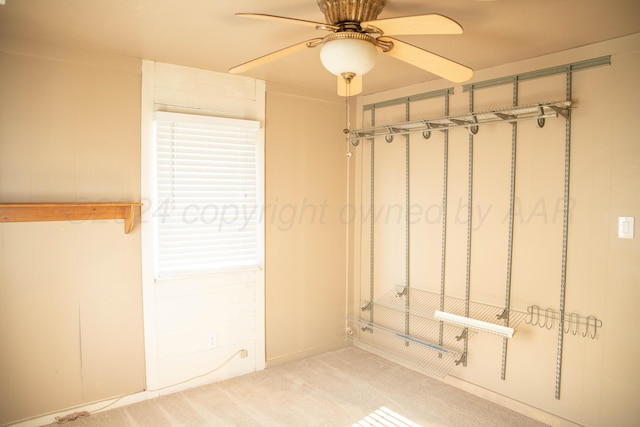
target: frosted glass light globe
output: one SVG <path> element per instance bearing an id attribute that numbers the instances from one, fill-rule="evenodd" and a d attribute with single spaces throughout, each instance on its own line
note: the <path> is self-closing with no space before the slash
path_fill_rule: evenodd
<path id="1" fill-rule="evenodd" d="M 344 73 L 352 73 L 361 76 L 370 71 L 374 66 L 377 60 L 378 52 L 375 46 L 371 42 L 364 40 L 349 38 L 343 38 L 327 41 L 323 44 L 320 51 L 320 58 L 323 65 L 327 70 L 333 74 L 340 76 Z"/>

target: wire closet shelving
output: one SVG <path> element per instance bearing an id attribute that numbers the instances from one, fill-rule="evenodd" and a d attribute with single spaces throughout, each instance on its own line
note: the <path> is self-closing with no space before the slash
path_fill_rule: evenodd
<path id="1" fill-rule="evenodd" d="M 473 336 L 477 331 L 472 328 L 448 324 L 433 317 L 437 310 L 482 321 L 490 324 L 505 325 L 515 328 L 527 317 L 527 312 L 515 310 L 506 310 L 500 307 L 478 302 L 467 302 L 462 298 L 441 295 L 436 293 L 398 285 L 378 298 L 361 306 L 361 312 L 375 311 L 375 322 L 361 318 L 357 320 L 360 331 L 359 341 L 372 345 L 383 344 L 387 347 L 402 349 L 404 353 L 412 346 L 408 359 L 403 354 L 402 361 L 411 363 L 430 373 L 443 377 L 454 367 L 465 361 L 464 340 Z M 405 324 L 405 330 L 401 332 L 396 327 Z M 407 300 L 411 302 L 407 309 Z M 373 331 L 377 334 L 365 334 Z"/>
<path id="2" fill-rule="evenodd" d="M 410 134 L 421 133 L 424 139 L 429 139 L 435 130 L 443 133 L 443 171 L 441 288 L 439 293 L 425 291 L 412 286 L 410 276 L 409 209 L 405 209 L 405 282 L 381 295 L 376 295 L 374 254 L 376 249 L 375 227 L 372 220 L 369 225 L 369 248 L 368 295 L 364 291 L 360 300 L 365 302 L 350 321 L 347 334 L 361 346 L 394 360 L 432 374 L 444 376 L 457 365 L 467 366 L 468 339 L 476 332 L 468 324 L 482 322 L 514 329 L 523 323 L 557 331 L 558 339 L 556 358 L 555 398 L 560 399 L 564 335 L 575 335 L 595 339 L 603 321 L 593 316 L 584 317 L 565 311 L 567 254 L 569 219 L 569 191 L 571 140 L 572 72 L 610 64 L 609 56 L 466 85 L 462 89 L 469 94 L 468 113 L 449 115 L 449 98 L 453 88 L 365 105 L 362 110 L 370 114 L 371 126 L 347 131 L 347 139 L 352 146 L 358 146 L 362 142 L 369 142 L 370 174 L 369 200 L 371 212 L 375 210 L 375 190 L 376 138 L 383 138 L 388 143 L 393 142 L 395 136 L 405 135 L 405 206 L 410 206 Z M 511 278 L 516 189 L 516 148 L 518 140 L 517 123 L 524 120 L 535 120 L 538 127 L 542 128 L 548 118 L 565 118 L 562 249 L 559 309 L 542 310 L 533 304 L 524 311 L 511 309 Z M 510 204 L 507 246 L 505 297 L 502 307 L 470 300 L 472 227 L 474 138 L 483 124 L 511 123 L 511 176 L 509 194 Z M 448 157 L 449 129 L 468 128 L 468 185 L 467 204 L 468 208 L 465 298 L 447 296 L 445 284 L 447 225 Z M 518 103 L 520 82 L 553 75 L 565 75 L 565 100 L 522 105 Z M 512 84 L 512 106 L 477 112 L 474 107 L 474 90 Z M 445 111 L 442 116 L 410 121 L 409 111 L 411 102 L 442 97 Z M 396 105 L 405 105 L 405 122 L 390 124 L 376 124 L 376 109 Z M 501 379 L 505 380 L 509 336 L 503 334 Z M 467 327 L 443 319 L 442 313 L 465 318 Z M 495 332 L 495 328 L 479 328 L 485 332 Z"/>

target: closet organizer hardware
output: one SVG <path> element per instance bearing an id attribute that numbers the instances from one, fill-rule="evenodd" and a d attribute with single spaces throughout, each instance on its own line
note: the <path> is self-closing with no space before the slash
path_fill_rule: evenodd
<path id="1" fill-rule="evenodd" d="M 543 127 L 547 118 L 554 118 L 561 116 L 568 119 L 568 112 L 572 105 L 572 101 L 552 101 L 523 106 L 509 107 L 479 112 L 473 112 L 450 116 L 445 116 L 380 126 L 350 130 L 348 137 L 352 145 L 357 146 L 360 140 L 374 138 L 378 136 L 383 136 L 387 142 L 393 142 L 393 135 L 405 135 L 420 132 L 426 139 L 432 130 L 442 130 L 458 128 L 468 128 L 473 135 L 477 134 L 480 125 L 507 122 L 511 123 L 526 120 L 536 120 L 538 127 Z"/>
<path id="2" fill-rule="evenodd" d="M 527 317 L 524 322 L 530 325 L 550 330 L 555 327 L 556 321 L 563 320 L 563 331 L 565 334 L 580 335 L 585 338 L 588 336 L 592 339 L 596 339 L 598 329 L 603 327 L 603 321 L 592 315 L 584 317 L 574 312 L 570 313 L 565 313 L 561 315 L 560 312 L 552 308 L 541 309 L 538 305 L 532 305 L 527 308 Z"/>
<path id="3" fill-rule="evenodd" d="M 480 321 L 480 320 L 468 317 L 462 316 L 440 311 L 436 311 L 434 314 L 434 318 L 443 322 L 458 326 L 475 330 L 494 334 L 508 338 L 512 338 L 515 329 L 509 327 L 489 322 Z"/>
<path id="4" fill-rule="evenodd" d="M 389 359 L 394 360 L 403 365 L 409 365 L 418 369 L 443 378 L 456 366 L 454 361 L 463 359 L 463 354 L 459 349 L 441 345 L 437 342 L 437 335 L 435 341 L 416 334 L 407 334 L 396 330 L 387 325 L 383 316 L 380 323 L 374 323 L 364 319 L 348 319 L 353 324 L 358 326 L 355 330 L 360 332 L 359 346 L 369 349 Z M 359 333 L 347 334 L 350 339 Z M 353 332 L 355 328 L 348 328 Z"/>
<path id="5" fill-rule="evenodd" d="M 18 203 L 4 204 L 0 204 L 0 223 L 19 222 L 69 221 L 103 220 L 116 219 L 124 219 L 124 233 L 127 234 L 132 230 L 136 211 L 143 204 L 138 202 L 122 202 L 120 203 L 38 203 L 22 204 Z"/>
<path id="6" fill-rule="evenodd" d="M 465 327 L 458 327 L 432 318 L 436 310 L 514 328 L 529 315 L 529 322 L 557 331 L 555 398 L 560 400 L 564 335 L 569 334 L 596 337 L 602 322 L 594 316 L 582 318 L 575 313 L 565 314 L 567 255 L 569 221 L 571 146 L 572 76 L 575 72 L 612 64 L 610 55 L 469 84 L 461 87 L 469 96 L 467 113 L 452 115 L 449 109 L 449 99 L 455 89 L 450 88 L 380 101 L 362 106 L 363 128 L 348 131 L 347 142 L 356 147 L 362 141 L 369 144 L 369 189 L 363 178 L 363 196 L 368 191 L 370 212 L 375 212 L 376 203 L 384 203 L 389 190 L 385 187 L 378 193 L 375 179 L 378 168 L 377 151 L 389 151 L 380 144 L 383 138 L 390 144 L 396 135 L 405 135 L 405 214 L 410 211 L 410 134 L 416 134 L 427 140 L 437 131 L 442 131 L 442 200 L 440 270 L 440 291 L 428 297 L 428 305 L 419 300 L 429 293 L 422 294 L 412 286 L 409 252 L 411 245 L 410 220 L 405 215 L 405 279 L 402 286 L 381 296 L 377 295 L 375 256 L 381 245 L 388 243 L 385 234 L 376 230 L 376 221 L 370 220 L 368 226 L 369 254 L 368 277 L 364 276 L 369 288 L 366 297 L 365 282 L 361 284 L 361 300 L 366 302 L 359 314 L 363 321 L 367 318 L 367 334 L 357 333 L 358 345 L 367 346 L 374 352 L 387 354 L 401 363 L 416 363 L 421 370 L 433 370 L 432 364 L 440 364 L 439 369 L 452 369 L 454 364 L 467 364 L 468 337 L 475 332 Z M 511 310 L 512 273 L 516 192 L 518 134 L 531 120 L 534 127 L 544 128 L 547 118 L 564 118 L 564 172 L 562 248 L 559 309 L 543 311 L 532 307 L 528 313 Z M 482 310 L 486 305 L 471 301 L 471 248 L 473 229 L 474 138 L 483 124 L 509 124 L 511 128 L 511 155 L 505 297 L 503 306 L 488 309 L 489 316 Z M 468 129 L 467 243 L 465 292 L 463 298 L 450 298 L 445 288 L 448 238 L 447 219 L 449 188 L 449 130 L 458 128 Z M 519 83 L 552 76 L 565 76 L 564 101 L 542 102 L 526 105 L 519 102 Z M 512 85 L 511 106 L 482 112 L 476 109 L 473 96 L 479 89 Z M 408 114 L 415 102 L 441 99 L 445 107 L 440 116 L 416 120 Z M 445 363 L 445 353 L 430 350 L 426 347 L 414 345 L 412 339 L 438 343 L 440 347 L 456 349 L 461 356 Z M 384 123 L 377 119 L 379 110 L 386 111 L 386 107 L 394 107 L 393 116 L 404 122 Z M 501 379 L 505 381 L 509 338 L 502 338 Z M 397 331 L 389 335 L 391 342 L 384 341 L 374 325 Z M 416 361 L 414 351 L 419 347 L 430 353 Z M 431 255 L 421 250 L 415 260 L 431 259 Z M 399 118 L 400 106 L 405 108 L 405 118 Z M 456 141 L 463 141 L 463 136 L 458 131 Z M 399 148 L 395 150 L 398 160 L 402 158 Z M 439 140 L 432 144 L 436 150 L 440 144 Z M 363 239 L 367 231 L 363 226 Z"/>
<path id="7" fill-rule="evenodd" d="M 444 376 L 450 369 L 466 361 L 466 354 L 463 341 L 474 335 L 475 329 L 440 321 L 435 317 L 441 306 L 449 313 L 464 315 L 467 302 L 462 298 L 452 297 L 401 285 L 397 285 L 377 299 L 364 302 L 360 307 L 361 312 L 376 312 L 375 322 L 364 317 L 350 320 L 360 325 L 360 332 L 369 332 L 359 336 L 360 344 L 368 345 L 380 351 L 385 348 L 389 349 L 398 348 L 397 358 L 404 362 L 408 360 L 423 369 Z M 469 305 L 469 317 L 483 323 L 502 327 L 509 318 L 509 328 L 515 328 L 526 318 L 527 313 L 515 310 L 506 310 L 502 307 L 471 301 Z M 419 355 L 408 356 L 406 352 L 398 349 L 403 346 L 411 351 L 414 344 L 419 344 L 421 348 Z M 399 330 L 405 316 L 410 316 L 411 329 L 409 333 Z M 408 308 L 405 303 L 408 298 L 412 302 Z M 442 360 L 445 355 L 448 360 Z"/>
<path id="8" fill-rule="evenodd" d="M 406 314 L 410 315 L 413 321 L 415 336 L 427 337 L 436 336 L 441 322 L 436 315 L 440 310 L 442 296 L 438 293 L 421 290 L 398 285 L 393 289 L 377 299 L 364 303 L 360 308 L 361 312 L 371 311 L 375 308 L 381 324 L 394 324 L 392 320 Z M 502 327 L 507 316 L 505 308 L 477 302 L 469 301 L 469 318 L 478 322 Z M 456 325 L 446 325 L 451 327 L 445 340 L 450 348 L 455 348 L 455 343 L 471 335 L 474 331 L 474 328 Z M 466 302 L 464 298 L 445 296 L 443 305 L 446 312 L 458 316 L 464 316 Z M 509 327 L 515 329 L 527 316 L 526 312 L 515 310 L 508 310 Z M 411 307 L 407 308 L 404 302 L 407 297 L 411 299 Z M 372 326 L 374 322 L 366 320 L 366 326 Z M 480 330 L 487 332 L 487 329 L 475 329 Z M 365 322 L 362 318 L 360 321 Z"/>
<path id="9" fill-rule="evenodd" d="M 437 311 L 442 311 L 464 317 L 466 302 L 464 298 L 459 298 L 447 295 L 443 297 L 444 302 L 441 309 L 441 294 L 398 285 L 379 298 L 365 304 L 369 306 L 382 307 L 396 311 L 407 312 L 417 317 L 439 322 L 434 316 Z M 510 328 L 515 328 L 528 316 L 527 312 L 516 310 L 506 310 L 501 307 L 474 301 L 469 301 L 469 317 L 484 322 L 501 325 L 499 321 L 509 319 Z M 403 301 L 404 297 L 410 297 L 412 303 L 410 308 L 406 310 Z M 457 327 L 455 332 L 459 332 L 461 328 Z"/>
<path id="10" fill-rule="evenodd" d="M 365 320 L 360 320 L 358 321 L 361 325 L 361 330 L 365 330 L 374 329 L 377 331 L 381 331 L 391 335 L 391 336 L 420 345 L 440 353 L 452 353 L 459 354 L 459 352 L 454 349 L 449 349 L 441 346 L 435 343 L 429 342 L 428 340 L 419 338 L 396 331 L 387 327 L 369 322 Z"/>

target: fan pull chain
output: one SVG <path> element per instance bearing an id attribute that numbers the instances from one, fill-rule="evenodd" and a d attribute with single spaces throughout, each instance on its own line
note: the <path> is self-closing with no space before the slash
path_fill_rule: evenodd
<path id="1" fill-rule="evenodd" d="M 350 108 L 351 86 L 352 79 L 355 77 L 355 73 L 342 73 L 342 76 L 345 82 L 345 86 L 346 86 L 345 90 L 346 116 L 346 121 L 345 119 L 346 126 L 342 133 L 349 134 L 351 125 L 350 122 Z"/>

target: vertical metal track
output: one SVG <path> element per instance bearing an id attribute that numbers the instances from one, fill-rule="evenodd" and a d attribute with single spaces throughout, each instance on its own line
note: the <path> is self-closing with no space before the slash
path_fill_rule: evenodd
<path id="1" fill-rule="evenodd" d="M 517 133 L 517 122 L 512 122 L 512 136 L 510 190 L 509 213 L 507 258 L 506 275 L 506 286 L 504 307 L 505 311 L 504 316 L 505 326 L 509 326 L 509 315 L 511 295 L 512 262 L 513 244 L 514 214 L 515 196 L 516 174 Z M 501 367 L 501 378 L 504 382 L 506 378 L 506 368 L 508 345 L 508 338 L 503 338 L 502 360 Z M 513 82 L 513 106 L 518 106 L 518 86 L 519 82 L 516 76 Z"/>
<path id="2" fill-rule="evenodd" d="M 410 299 L 411 295 L 410 290 L 410 135 L 406 134 L 405 137 L 405 287 L 406 291 L 405 296 L 405 333 L 408 337 L 410 334 Z M 405 120 L 409 122 L 410 116 L 410 104 L 408 98 L 405 104 Z M 409 341 L 405 341 L 405 345 L 409 347 Z"/>
<path id="3" fill-rule="evenodd" d="M 441 267 L 440 300 L 440 310 L 444 311 L 445 283 L 446 251 L 447 212 L 448 176 L 448 159 L 449 137 L 449 131 L 448 129 L 444 131 L 443 156 L 443 181 L 442 204 L 442 222 L 441 245 Z M 445 117 L 449 115 L 449 94 L 448 92 L 443 96 L 445 97 L 444 113 Z M 443 346 L 443 337 L 444 333 L 443 326 L 443 322 L 440 322 L 439 329 L 439 345 Z M 443 355 L 439 354 L 440 358 Z"/>
<path id="4" fill-rule="evenodd" d="M 474 154 L 473 146 L 474 138 L 470 128 L 468 140 L 469 150 L 468 157 L 469 161 L 468 168 L 468 201 L 467 242 L 466 267 L 465 307 L 465 317 L 469 317 L 470 289 L 471 248 L 472 235 L 473 215 L 473 152 Z M 469 111 L 474 112 L 474 90 L 472 86 L 469 91 Z M 466 356 L 468 351 L 468 332 L 464 338 L 464 356 Z M 463 366 L 467 367 L 467 357 L 463 357 Z"/>
<path id="5" fill-rule="evenodd" d="M 568 109 L 567 114 L 565 130 L 565 152 L 564 175 L 564 197 L 562 254 L 561 276 L 560 293 L 558 335 L 557 356 L 555 387 L 555 399 L 560 400 L 561 382 L 564 329 L 564 323 L 566 288 L 567 247 L 568 239 L 569 214 L 570 192 L 570 165 L 571 143 L 571 111 Z M 570 66 L 566 75 L 566 99 L 571 101 L 572 93 L 572 69 Z"/>
<path id="6" fill-rule="evenodd" d="M 370 243 L 369 288 L 369 302 L 374 301 L 374 244 L 375 240 L 374 236 L 375 224 L 375 200 L 374 198 L 375 194 L 374 190 L 375 176 L 375 138 L 372 137 L 370 147 L 370 225 L 370 238 L 369 245 Z M 370 303 L 369 320 L 373 324 L 374 316 L 374 305 Z M 371 109 L 371 125 L 375 127 L 375 109 Z"/>

